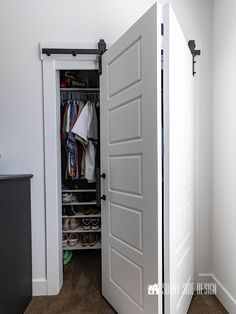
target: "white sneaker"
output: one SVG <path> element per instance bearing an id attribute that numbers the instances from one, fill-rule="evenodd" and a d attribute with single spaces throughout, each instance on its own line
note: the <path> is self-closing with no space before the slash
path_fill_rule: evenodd
<path id="1" fill-rule="evenodd" d="M 83 229 L 86 230 L 92 229 L 91 228 L 91 218 L 83 218 L 82 221 L 83 225 Z"/>
<path id="2" fill-rule="evenodd" d="M 69 227 L 72 231 L 73 230 L 79 227 L 80 223 L 79 219 L 77 218 L 71 218 L 70 221 Z"/>
<path id="3" fill-rule="evenodd" d="M 98 230 L 100 227 L 99 222 L 99 218 L 95 217 L 94 217 L 92 218 L 91 219 L 91 226 L 92 230 Z"/>
<path id="4" fill-rule="evenodd" d="M 77 198 L 75 194 L 71 193 L 63 193 L 62 197 L 62 201 L 65 203 L 76 202 L 77 200 Z"/>
<path id="5" fill-rule="evenodd" d="M 63 221 L 62 227 L 63 231 L 65 231 L 69 230 L 70 220 L 70 218 L 64 218 Z"/>
<path id="6" fill-rule="evenodd" d="M 77 245 L 78 241 L 79 243 L 79 238 L 77 233 L 71 233 L 68 238 L 68 244 L 69 246 L 73 246 Z"/>
<path id="7" fill-rule="evenodd" d="M 68 243 L 68 235 L 67 234 L 63 234 L 62 243 L 63 247 L 66 247 Z"/>

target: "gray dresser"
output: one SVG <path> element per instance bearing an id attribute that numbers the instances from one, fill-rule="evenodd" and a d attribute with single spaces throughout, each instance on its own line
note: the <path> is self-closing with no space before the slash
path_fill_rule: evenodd
<path id="1" fill-rule="evenodd" d="M 32 297 L 32 274 L 31 239 L 31 212 L 30 189 L 30 180 L 33 175 L 2 175 L 0 178 L 0 250 L 0 278 L 1 282 L 0 289 L 0 313 L 5 314 L 23 314 Z"/>

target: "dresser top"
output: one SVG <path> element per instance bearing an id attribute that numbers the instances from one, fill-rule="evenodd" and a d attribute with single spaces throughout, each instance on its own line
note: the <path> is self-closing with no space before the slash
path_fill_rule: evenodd
<path id="1" fill-rule="evenodd" d="M 9 181 L 13 181 L 20 180 L 29 179 L 33 177 L 33 175 L 31 174 L 6 174 L 4 175 L 0 175 L 0 183 L 2 182 Z"/>

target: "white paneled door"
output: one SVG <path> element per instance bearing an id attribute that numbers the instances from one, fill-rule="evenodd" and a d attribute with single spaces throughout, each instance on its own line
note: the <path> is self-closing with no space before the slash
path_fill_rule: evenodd
<path id="1" fill-rule="evenodd" d="M 164 176 L 164 192 L 165 196 L 164 203 L 165 227 L 165 262 L 164 266 L 165 272 L 165 282 L 170 283 L 171 291 L 171 296 L 165 295 L 165 312 L 172 314 L 186 314 L 191 301 L 194 276 L 194 260 L 193 256 L 194 252 L 193 223 L 193 87 L 192 64 L 192 56 L 179 24 L 171 7 L 167 4 L 164 8 L 164 136 L 165 146 L 164 163 L 165 167 Z"/>
<path id="2" fill-rule="evenodd" d="M 158 15 L 159 8 L 156 4 L 104 54 L 101 81 L 101 152 L 102 171 L 106 173 L 106 178 L 103 182 L 102 190 L 108 199 L 102 203 L 102 274 L 103 294 L 119 314 L 137 314 L 141 313 L 154 314 L 158 313 L 158 296 L 148 296 L 148 285 L 158 283 L 158 262 L 158 199 L 161 186 L 158 182 L 161 178 L 161 167 L 157 168 L 161 158 L 161 152 L 158 148 L 161 137 L 161 126 L 160 104 L 157 95 L 161 95 L 161 81 L 157 74 L 161 72 L 161 21 Z"/>

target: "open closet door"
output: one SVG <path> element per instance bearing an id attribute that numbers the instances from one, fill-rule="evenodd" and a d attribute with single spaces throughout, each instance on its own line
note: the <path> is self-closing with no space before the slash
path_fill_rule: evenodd
<path id="1" fill-rule="evenodd" d="M 192 64 L 192 56 L 185 38 L 173 11 L 170 5 L 164 6 L 164 143 L 165 147 L 164 160 L 164 192 L 165 196 L 164 201 L 165 233 L 164 243 L 165 257 L 165 262 L 164 266 L 165 272 L 164 281 L 171 284 L 172 291 L 171 296 L 165 295 L 165 313 L 176 314 L 186 314 L 191 301 L 192 295 L 191 290 L 194 279 L 194 262 L 193 215 L 193 87 Z"/>
<path id="2" fill-rule="evenodd" d="M 161 73 L 161 21 L 159 17 L 160 10 L 159 5 L 155 5 L 135 24 L 103 55 L 101 84 L 101 169 L 106 175 L 102 185 L 102 191 L 106 196 L 106 201 L 102 201 L 102 287 L 103 295 L 119 314 L 158 313 L 158 296 L 148 296 L 148 285 L 158 283 L 158 267 L 160 267 L 158 259 L 158 199 L 161 186 L 161 171 L 158 167 L 161 153 L 159 149 L 161 136 L 161 116 L 158 111 L 161 106 L 159 102 L 161 95 L 161 81 L 158 73 Z"/>

